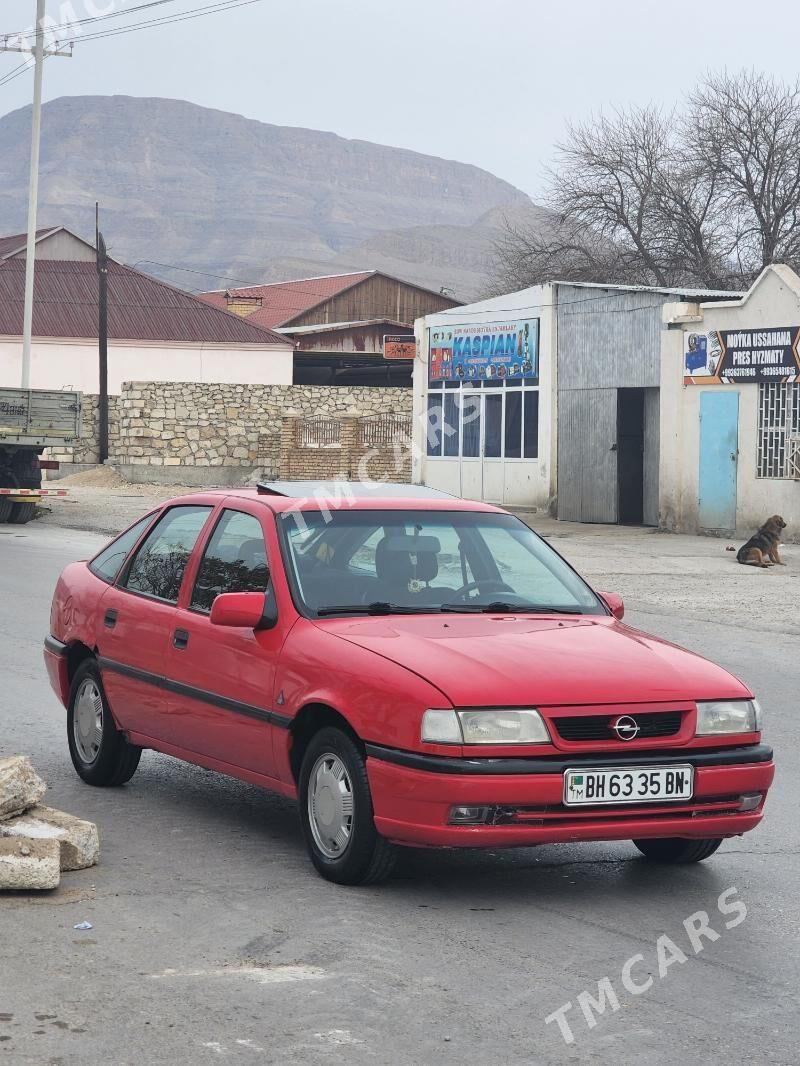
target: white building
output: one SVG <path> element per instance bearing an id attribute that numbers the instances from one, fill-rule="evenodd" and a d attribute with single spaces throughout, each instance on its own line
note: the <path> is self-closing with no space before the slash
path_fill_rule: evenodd
<path id="1" fill-rule="evenodd" d="M 687 532 L 753 531 L 775 512 L 783 516 L 788 526 L 785 537 L 797 540 L 800 529 L 800 276 L 784 265 L 767 266 L 748 292 L 734 301 L 664 305 L 663 311 L 661 405 L 660 523 L 667 528 Z"/>
<path id="2" fill-rule="evenodd" d="M 414 372 L 415 449 L 414 480 L 463 496 L 520 508 L 545 509 L 567 521 L 659 524 L 660 439 L 663 425 L 670 433 L 673 414 L 661 414 L 663 305 L 708 299 L 735 301 L 741 293 L 554 282 L 421 318 L 415 323 L 419 355 Z"/>
<path id="3" fill-rule="evenodd" d="M 108 387 L 111 394 L 119 393 L 123 381 L 152 381 L 257 384 L 291 384 L 294 342 L 133 269 L 109 259 L 108 270 Z M 65 388 L 98 393 L 98 283 L 93 246 L 61 227 L 39 230 L 37 236 L 31 368 L 31 388 Z M 24 235 L 0 238 L 0 386 L 20 386 L 26 242 Z"/>

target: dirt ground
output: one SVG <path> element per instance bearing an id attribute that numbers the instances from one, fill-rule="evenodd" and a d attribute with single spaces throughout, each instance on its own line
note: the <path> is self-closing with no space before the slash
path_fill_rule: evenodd
<path id="1" fill-rule="evenodd" d="M 648 528 L 564 523 L 536 514 L 520 513 L 520 517 L 542 535 L 599 590 L 619 591 L 632 609 L 796 635 L 800 636 L 800 544 L 785 544 L 780 551 L 787 565 L 764 570 L 738 564 L 728 546 L 738 547 L 740 542 L 663 533 Z M 69 490 L 69 497 L 52 499 L 38 521 L 45 525 L 114 535 L 150 508 L 167 499 L 198 491 L 184 486 L 130 485 L 110 467 L 72 475 L 52 484 Z"/>

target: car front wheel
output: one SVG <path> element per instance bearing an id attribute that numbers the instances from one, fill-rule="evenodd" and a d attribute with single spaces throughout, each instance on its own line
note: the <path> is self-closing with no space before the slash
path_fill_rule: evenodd
<path id="1" fill-rule="evenodd" d="M 639 839 L 633 840 L 634 845 L 648 860 L 665 863 L 676 864 L 692 863 L 704 860 L 716 852 L 722 842 L 722 838 L 699 839 L 695 840 L 680 838 L 663 838 L 661 839 Z"/>
<path id="2" fill-rule="evenodd" d="M 302 761 L 299 784 L 300 815 L 305 839 L 312 862 L 323 877 L 339 884 L 356 885 L 377 883 L 391 875 L 397 850 L 376 831 L 364 757 L 349 735 L 335 727 L 326 727 L 312 737 Z"/>
<path id="3" fill-rule="evenodd" d="M 71 685 L 67 719 L 69 752 L 76 771 L 86 783 L 96 786 L 119 786 L 130 780 L 138 766 L 142 749 L 129 743 L 117 728 L 109 708 L 97 663 L 89 658 L 79 666 Z"/>

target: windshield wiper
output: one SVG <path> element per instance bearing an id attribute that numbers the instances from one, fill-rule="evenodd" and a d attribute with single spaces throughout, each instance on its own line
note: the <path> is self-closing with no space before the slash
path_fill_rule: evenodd
<path id="1" fill-rule="evenodd" d="M 374 615 L 401 614 L 434 613 L 440 609 L 434 605 L 426 607 L 405 606 L 383 601 L 376 601 L 368 604 L 323 606 L 317 609 L 317 615 L 321 617 L 340 614 L 363 613 Z"/>
<path id="2" fill-rule="evenodd" d="M 581 607 L 525 604 L 519 605 L 501 601 L 494 601 L 488 604 L 450 603 L 442 604 L 440 608 L 441 612 L 464 613 L 527 613 L 540 614 L 583 614 Z"/>

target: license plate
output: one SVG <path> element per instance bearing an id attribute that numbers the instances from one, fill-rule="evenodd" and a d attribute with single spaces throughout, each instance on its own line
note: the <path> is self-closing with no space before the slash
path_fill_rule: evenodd
<path id="1" fill-rule="evenodd" d="M 564 804 L 568 806 L 589 805 L 617 805 L 658 801 L 670 801 L 690 799 L 693 793 L 693 767 L 688 765 L 665 767 L 644 766 L 627 768 L 566 770 L 564 774 Z"/>

